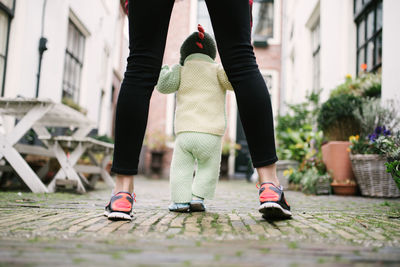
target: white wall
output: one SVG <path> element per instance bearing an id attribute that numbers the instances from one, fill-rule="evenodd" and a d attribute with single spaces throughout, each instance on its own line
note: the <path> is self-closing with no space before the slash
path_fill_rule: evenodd
<path id="1" fill-rule="evenodd" d="M 333 88 L 344 81 L 345 74 L 350 74 L 354 76 L 355 72 L 356 36 L 356 28 L 353 18 L 353 1 L 345 0 L 338 0 L 334 1 L 328 0 L 286 0 L 284 4 L 284 20 L 285 20 L 283 32 L 285 44 L 283 46 L 282 57 L 282 81 L 284 96 L 284 102 L 291 103 L 296 103 L 304 101 L 307 92 L 310 92 L 313 87 L 313 68 L 311 34 L 311 30 L 319 15 L 320 21 L 321 40 L 320 61 L 320 84 L 323 89 L 322 96 L 322 100 L 326 99 Z"/>
<path id="2" fill-rule="evenodd" d="M 400 105 L 400 78 L 398 64 L 400 61 L 400 54 L 399 50 L 400 38 L 399 29 L 400 21 L 400 17 L 398 13 L 400 9 L 400 1 L 396 0 L 385 0 L 383 3 L 383 44 L 382 67 L 382 100 L 395 99 Z"/>
<path id="3" fill-rule="evenodd" d="M 354 77 L 356 68 L 356 26 L 354 22 L 353 9 L 353 1 L 345 0 L 337 0 L 333 1 L 329 0 L 321 0 L 321 80 L 321 87 L 324 89 L 322 93 L 322 99 L 325 100 L 329 97 L 329 92 L 345 80 L 345 77 L 348 73 Z"/>
<path id="4" fill-rule="evenodd" d="M 120 44 L 121 40 L 115 40 L 121 37 L 120 32 L 124 22 L 119 9 L 119 1 L 111 0 L 48 0 L 45 12 L 44 35 L 48 40 L 48 49 L 43 56 L 39 98 L 50 98 L 57 102 L 61 101 L 65 53 L 69 18 L 73 18 L 77 25 L 86 37 L 84 62 L 82 75 L 79 104 L 88 111 L 87 116 L 97 123 L 101 111 L 100 133 L 110 133 L 111 116 L 109 116 L 110 108 L 111 88 L 113 68 L 121 72 L 116 60 L 127 53 L 121 53 L 121 49 L 128 49 Z M 11 24 L 10 38 L 5 92 L 5 96 L 12 97 L 19 95 L 27 97 L 34 97 L 36 92 L 36 77 L 38 66 L 38 44 L 40 36 L 43 0 L 18 0 L 16 3 L 15 16 Z M 102 107 L 99 107 L 102 89 L 105 93 Z M 105 51 L 109 52 L 109 58 L 105 57 Z"/>

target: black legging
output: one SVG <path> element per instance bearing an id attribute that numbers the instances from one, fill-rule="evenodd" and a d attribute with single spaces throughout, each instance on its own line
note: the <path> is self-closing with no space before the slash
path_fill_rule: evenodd
<path id="1" fill-rule="evenodd" d="M 170 18 L 174 0 L 129 0 L 129 22 L 130 52 L 126 71 L 117 102 L 115 129 L 115 146 L 112 171 L 118 174 L 133 175 L 137 173 L 140 152 L 147 123 L 149 106 L 151 96 L 158 79 L 163 57 Z M 264 80 L 259 71 L 251 44 L 251 34 L 249 4 L 249 0 L 206 0 L 222 64 L 235 91 L 239 113 L 245 132 L 254 167 L 260 167 L 269 165 L 277 161 L 274 137 L 272 108 L 268 91 Z"/>

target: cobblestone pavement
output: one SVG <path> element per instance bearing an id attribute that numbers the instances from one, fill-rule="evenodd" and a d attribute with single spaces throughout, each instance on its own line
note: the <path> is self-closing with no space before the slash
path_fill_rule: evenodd
<path id="1" fill-rule="evenodd" d="M 167 209 L 169 202 L 168 181 L 137 178 L 135 183 L 137 196 L 135 219 L 131 222 L 110 222 L 102 215 L 103 207 L 109 199 L 110 191 L 100 184 L 97 190 L 84 195 L 65 194 L 0 193 L 0 266 L 121 266 L 126 264 L 144 266 L 164 265 L 173 266 L 279 266 L 348 265 L 400 265 L 400 199 L 379 199 L 356 197 L 322 196 L 307 196 L 298 192 L 286 192 L 287 198 L 293 209 L 294 219 L 285 221 L 264 221 L 257 210 L 258 203 L 256 186 L 242 181 L 220 181 L 215 199 L 207 202 L 207 213 L 170 213 Z"/>

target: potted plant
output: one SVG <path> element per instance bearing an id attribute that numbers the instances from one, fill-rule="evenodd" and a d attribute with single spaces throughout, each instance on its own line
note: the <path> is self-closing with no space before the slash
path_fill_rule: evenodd
<path id="1" fill-rule="evenodd" d="M 347 180 L 354 180 L 354 175 L 352 169 L 350 160 L 347 149 L 350 144 L 348 141 L 349 136 L 357 134 L 360 130 L 360 126 L 358 121 L 353 114 L 353 111 L 361 106 L 361 98 L 350 94 L 341 94 L 343 95 L 334 96 L 328 99 L 328 101 L 323 104 L 318 119 L 318 124 L 325 136 L 329 141 L 322 146 L 322 158 L 335 183 L 331 185 L 336 193 L 335 187 L 342 183 L 346 185 L 346 187 L 353 187 L 353 191 L 355 192 L 356 187 L 355 183 L 348 183 Z"/>
<path id="2" fill-rule="evenodd" d="M 228 161 L 232 150 L 234 150 L 236 156 L 237 151 L 241 149 L 241 146 L 238 144 L 234 142 L 233 142 L 228 138 L 223 141 L 222 148 L 221 159 L 220 176 L 223 177 L 227 177 L 228 173 L 228 165 L 229 167 Z"/>
<path id="3" fill-rule="evenodd" d="M 361 194 L 365 196 L 382 197 L 400 197 L 400 192 L 395 181 L 390 174 L 387 172 L 388 168 L 385 164 L 388 160 L 388 156 L 392 155 L 396 149 L 396 142 L 391 135 L 391 131 L 384 126 L 378 126 L 371 135 L 361 138 L 357 136 L 350 138 L 351 146 L 349 147 L 351 160 L 354 172 L 361 191 Z M 396 164 L 390 165 L 389 166 L 393 166 Z M 393 170 L 390 167 L 389 170 Z M 391 158 L 395 161 L 396 159 Z"/>
<path id="4" fill-rule="evenodd" d="M 387 167 L 383 165 L 388 162 L 396 161 L 398 154 L 397 150 L 400 138 L 396 135 L 393 135 L 391 129 L 397 129 L 400 124 L 400 119 L 398 115 L 395 103 L 392 101 L 388 101 L 381 103 L 380 99 L 364 99 L 360 110 L 357 110 L 353 113 L 360 122 L 361 129 L 360 136 L 351 139 L 350 155 L 354 171 L 362 193 L 363 195 L 384 197 L 395 196 L 399 194 L 394 182 L 389 173 L 386 173 Z M 393 167 L 397 163 L 393 163 Z"/>
<path id="5" fill-rule="evenodd" d="M 391 174 L 392 177 L 397 186 L 398 189 L 400 189 L 400 132 L 397 132 L 397 134 L 387 138 L 383 138 L 377 140 L 378 143 L 381 143 L 380 147 L 379 145 L 380 150 L 384 153 L 388 160 L 389 161 L 385 163 L 386 168 L 386 172 Z"/>
<path id="6" fill-rule="evenodd" d="M 277 175 L 281 184 L 285 187 L 289 186 L 290 182 L 287 170 L 294 170 L 298 168 L 300 163 L 307 157 L 311 157 L 309 152 L 314 149 L 318 149 L 322 140 L 322 132 L 317 130 L 312 126 L 316 124 L 316 114 L 318 113 L 320 106 L 319 102 L 321 90 L 307 95 L 306 97 L 307 101 L 301 103 L 288 105 L 289 111 L 286 115 L 281 115 L 277 117 L 276 137 L 277 137 L 277 153 L 279 160 L 276 164 L 277 171 Z"/>

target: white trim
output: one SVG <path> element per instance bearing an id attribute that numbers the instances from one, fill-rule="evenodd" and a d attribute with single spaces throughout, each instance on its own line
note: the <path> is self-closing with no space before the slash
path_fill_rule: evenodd
<path id="1" fill-rule="evenodd" d="M 197 27 L 198 15 L 198 0 L 190 0 L 190 17 L 189 32 L 196 31 Z"/>
<path id="2" fill-rule="evenodd" d="M 281 4 L 281 0 L 275 0 L 274 3 L 274 13 L 273 38 L 268 39 L 268 44 L 273 45 L 277 45 L 281 44 L 281 27 L 282 15 Z"/>
<path id="3" fill-rule="evenodd" d="M 279 72 L 275 70 L 267 69 L 259 69 L 264 78 L 264 76 L 271 76 L 272 82 L 272 87 L 270 88 L 268 88 L 272 95 L 272 97 L 271 101 L 274 114 L 278 114 L 279 104 Z"/>
<path id="4" fill-rule="evenodd" d="M 229 98 L 229 107 L 228 105 L 229 113 L 228 121 L 229 125 L 229 130 L 228 135 L 230 140 L 234 140 L 236 143 L 237 125 L 237 111 L 236 98 L 234 93 L 232 92 L 227 92 L 227 98 Z M 235 162 L 236 158 L 234 149 L 233 148 L 230 152 L 230 156 L 228 162 L 228 175 L 229 177 L 233 177 L 235 172 Z"/>
<path id="5" fill-rule="evenodd" d="M 86 38 L 91 35 L 89 30 L 88 29 L 78 17 L 75 12 L 71 9 L 69 9 L 69 15 L 68 17 L 79 30 Z"/>
<path id="6" fill-rule="evenodd" d="M 166 125 L 165 130 L 166 128 L 166 133 L 168 136 L 172 136 L 173 134 L 173 126 L 174 110 L 174 106 L 175 94 L 169 94 L 167 95 L 166 112 Z"/>
<path id="7" fill-rule="evenodd" d="M 311 31 L 315 27 L 320 17 L 320 1 L 318 1 L 313 10 L 311 14 L 306 23 L 306 27 L 310 29 Z"/>

